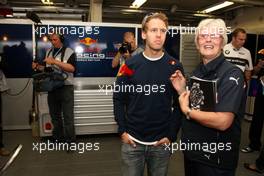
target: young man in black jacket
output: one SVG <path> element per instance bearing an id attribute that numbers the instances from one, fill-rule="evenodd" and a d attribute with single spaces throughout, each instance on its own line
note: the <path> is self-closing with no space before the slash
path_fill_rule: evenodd
<path id="1" fill-rule="evenodd" d="M 151 13 L 144 18 L 142 22 L 142 37 L 145 41 L 145 48 L 143 52 L 127 60 L 120 69 L 118 74 L 113 97 L 114 103 L 114 113 L 118 126 L 118 130 L 122 140 L 122 159 L 123 163 L 122 167 L 124 176 L 139 176 L 144 174 L 144 170 L 145 164 L 147 164 L 148 174 L 152 176 L 163 176 L 167 175 L 169 159 L 171 154 L 169 150 L 166 150 L 164 144 L 168 144 L 176 140 L 176 135 L 179 128 L 180 116 L 179 108 L 176 103 L 171 102 L 176 93 L 173 88 L 169 78 L 177 69 L 183 71 L 180 62 L 168 55 L 163 49 L 164 44 L 168 27 L 168 18 L 162 13 Z"/>

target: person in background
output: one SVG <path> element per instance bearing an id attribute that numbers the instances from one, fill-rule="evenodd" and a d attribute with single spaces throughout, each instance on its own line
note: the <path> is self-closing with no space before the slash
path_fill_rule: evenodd
<path id="1" fill-rule="evenodd" d="M 245 82 L 245 86 L 247 87 L 251 78 L 251 73 L 253 69 L 253 67 L 251 55 L 250 51 L 244 47 L 243 47 L 247 38 L 247 34 L 245 30 L 242 28 L 236 28 L 232 33 L 232 41 L 226 45 L 225 44 L 224 49 L 223 51 L 226 58 L 226 60 L 227 60 L 232 63 L 239 67 L 244 73 Z M 247 115 L 245 115 L 244 118 L 245 120 L 250 121 L 252 120 L 252 117 Z M 243 96 L 247 97 L 247 89 L 245 89 L 245 95 Z M 246 109 L 246 97 L 245 99 L 244 105 Z"/>
<path id="2" fill-rule="evenodd" d="M 182 122 L 182 133 L 181 142 L 189 146 L 194 147 L 184 150 L 184 158 L 185 176 L 234 176 L 238 161 L 241 132 L 240 124 L 244 114 L 242 96 L 244 93 L 244 76 L 240 69 L 227 61 L 223 55 L 222 50 L 227 41 L 227 31 L 225 23 L 222 19 L 205 19 L 200 22 L 197 28 L 195 39 L 196 46 L 202 57 L 202 61 L 193 72 L 192 75 L 201 79 L 212 80 L 217 80 L 217 100 L 214 108 L 208 111 L 204 111 L 189 105 L 190 91 L 186 91 L 186 79 L 178 69 L 171 77 L 171 81 L 180 96 L 179 101 L 182 112 L 186 115 Z M 199 99 L 199 95 L 195 94 L 191 96 Z M 202 101 L 197 101 L 199 106 Z"/>
<path id="3" fill-rule="evenodd" d="M 48 102 L 49 110 L 53 126 L 53 132 L 52 130 L 53 139 L 57 142 L 66 142 L 68 143 L 75 142 L 76 138 L 75 136 L 74 121 L 73 111 L 74 101 L 74 96 L 73 78 L 75 70 L 76 55 L 72 49 L 64 46 L 62 41 L 64 40 L 63 36 L 59 34 L 54 33 L 49 36 L 49 39 L 52 44 L 52 48 L 46 51 L 46 55 L 44 61 L 46 63 L 46 67 L 55 67 L 61 69 L 67 73 L 68 77 L 65 81 L 65 85 L 59 88 L 52 91 L 48 92 Z M 31 68 L 39 70 L 44 68 L 37 63 L 33 62 Z"/>
<path id="4" fill-rule="evenodd" d="M 7 89 L 8 91 L 8 88 L 5 76 L 2 70 L 3 69 L 5 64 L 3 63 L 5 59 L 4 58 L 4 54 L 0 54 L 0 156 L 9 156 L 11 152 L 6 149 L 5 148 L 3 142 L 3 132 L 2 115 L 2 92 L 6 91 Z"/>
<path id="5" fill-rule="evenodd" d="M 123 42 L 117 53 L 112 61 L 112 68 L 115 68 L 124 64 L 126 59 L 130 58 L 130 57 L 140 53 L 144 50 L 140 47 L 138 49 L 136 43 L 134 33 L 130 32 L 125 32 L 123 36 Z"/>
<path id="6" fill-rule="evenodd" d="M 255 151 L 259 151 L 261 147 L 261 138 L 263 126 L 264 119 L 263 116 L 264 93 L 264 49 L 263 49 L 258 52 L 258 59 L 257 63 L 254 67 L 253 73 L 255 76 L 256 74 L 258 79 L 257 84 L 258 85 L 257 94 L 255 100 L 253 115 L 252 121 L 250 125 L 249 134 L 249 138 L 250 142 L 249 145 L 241 149 L 241 151 L 245 153 L 249 153 Z"/>
<path id="7" fill-rule="evenodd" d="M 245 77 L 245 81 L 248 82 L 251 78 L 251 73 L 253 69 L 253 67 L 251 55 L 250 51 L 244 47 L 243 47 L 245 43 L 247 36 L 247 34 L 245 30 L 241 28 L 236 28 L 232 33 L 232 40 L 231 42 L 224 46 L 224 50 L 223 51 L 226 58 L 226 60 L 227 60 L 232 63 L 239 67 L 244 73 Z"/>
<path id="8" fill-rule="evenodd" d="M 168 19 L 164 13 L 152 13 L 144 17 L 142 24 L 142 37 L 145 42 L 145 48 L 143 52 L 134 56 L 126 61 L 121 67 L 117 76 L 116 87 L 121 87 L 120 91 L 114 91 L 113 98 L 115 119 L 118 125 L 118 129 L 122 142 L 122 147 L 121 151 L 122 159 L 122 170 L 124 176 L 140 176 L 144 175 L 144 169 L 147 164 L 148 175 L 153 176 L 166 176 L 171 153 L 168 149 L 166 150 L 164 145 L 172 142 L 176 140 L 177 132 L 180 127 L 181 114 L 177 103 L 171 101 L 177 102 L 176 93 L 172 86 L 169 78 L 176 69 L 184 70 L 179 61 L 173 58 L 165 52 L 163 48 L 168 28 Z"/>

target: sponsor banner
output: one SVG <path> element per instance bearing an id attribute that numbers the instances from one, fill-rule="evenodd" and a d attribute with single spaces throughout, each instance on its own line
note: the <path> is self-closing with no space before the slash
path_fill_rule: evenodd
<path id="1" fill-rule="evenodd" d="M 38 37 L 39 45 L 39 58 L 45 58 L 45 51 L 50 47 L 50 43 L 46 40 L 43 39 L 50 34 L 55 32 L 63 35 L 65 39 L 64 43 L 75 51 L 77 57 L 77 61 L 76 63 L 77 67 L 75 77 L 115 77 L 119 68 L 113 69 L 112 66 L 112 60 L 116 54 L 123 41 L 123 34 L 128 31 L 135 33 L 135 28 L 121 27 L 115 27 L 93 26 L 77 26 L 45 25 L 41 25 L 35 31 Z"/>

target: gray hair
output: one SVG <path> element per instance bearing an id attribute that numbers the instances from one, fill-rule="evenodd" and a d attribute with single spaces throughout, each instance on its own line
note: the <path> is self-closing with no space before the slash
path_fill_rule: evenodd
<path id="1" fill-rule="evenodd" d="M 205 19 L 201 21 L 196 29 L 195 38 L 195 42 L 196 46 L 198 45 L 197 40 L 198 40 L 198 36 L 204 28 L 208 28 L 208 29 L 210 28 L 215 29 L 218 33 L 219 34 L 223 37 L 223 45 L 224 47 L 227 43 L 228 39 L 227 34 L 227 30 L 225 22 L 221 19 Z"/>

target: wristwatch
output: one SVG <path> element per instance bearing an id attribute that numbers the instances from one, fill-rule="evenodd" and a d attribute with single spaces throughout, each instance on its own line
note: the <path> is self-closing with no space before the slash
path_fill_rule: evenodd
<path id="1" fill-rule="evenodd" d="M 190 120 L 190 114 L 192 110 L 190 107 L 186 113 L 186 119 Z"/>

